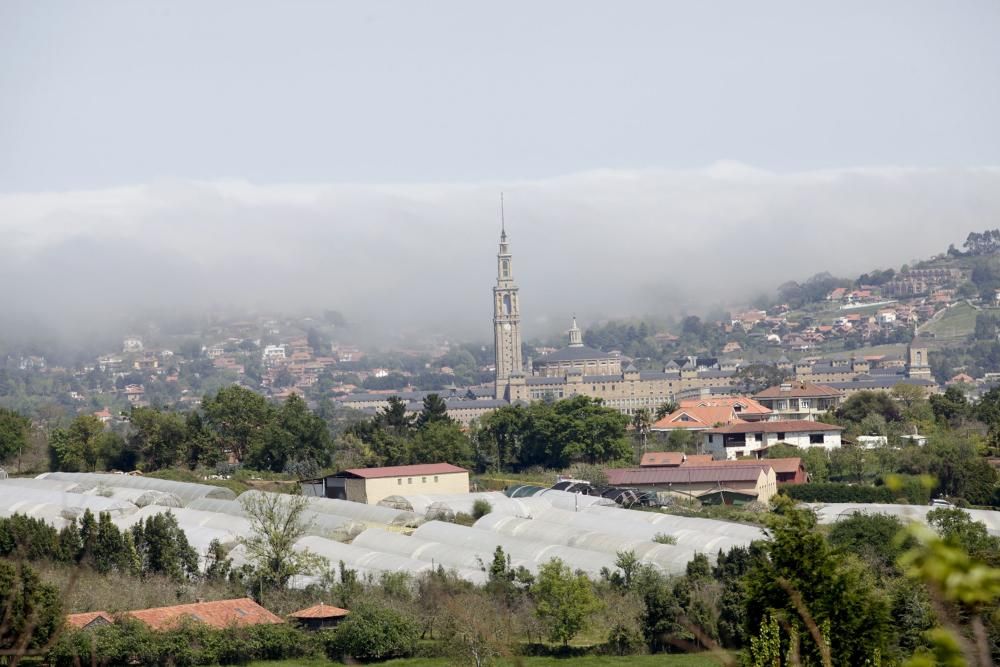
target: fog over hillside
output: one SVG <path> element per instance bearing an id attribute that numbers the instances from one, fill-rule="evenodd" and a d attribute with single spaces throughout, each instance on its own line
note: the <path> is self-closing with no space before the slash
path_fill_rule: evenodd
<path id="1" fill-rule="evenodd" d="M 915 169 L 892 167 L 773 173 L 735 162 L 720 162 L 706 168 L 587 171 L 538 181 L 372 185 L 173 181 L 89 191 L 0 194 L 0 228 L 6 250 L 0 270 L 0 307 L 9 325 L 65 327 L 100 326 L 140 312 L 195 313 L 214 307 L 247 307 L 283 311 L 334 308 L 378 328 L 429 329 L 488 339 L 499 220 L 498 192 L 505 191 L 507 229 L 511 239 L 527 336 L 562 329 L 570 312 L 586 320 L 603 317 L 707 311 L 712 306 L 738 303 L 789 279 L 802 279 L 824 270 L 843 277 L 932 255 L 962 241 L 969 231 L 1000 225 L 1000 168 Z"/>

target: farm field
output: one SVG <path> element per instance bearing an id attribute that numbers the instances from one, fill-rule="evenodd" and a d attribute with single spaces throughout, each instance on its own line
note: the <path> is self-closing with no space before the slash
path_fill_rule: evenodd
<path id="1" fill-rule="evenodd" d="M 936 318 L 926 323 L 917 330 L 919 334 L 931 333 L 938 338 L 948 338 L 963 337 L 972 333 L 975 328 L 976 317 L 981 311 L 964 301 L 956 304 L 942 313 Z"/>

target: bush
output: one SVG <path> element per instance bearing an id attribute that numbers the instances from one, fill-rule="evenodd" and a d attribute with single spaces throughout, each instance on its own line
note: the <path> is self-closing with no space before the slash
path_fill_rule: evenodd
<path id="1" fill-rule="evenodd" d="M 484 499 L 478 499 L 473 503 L 472 512 L 472 517 L 477 520 L 493 511 L 490 503 Z"/>
<path id="2" fill-rule="evenodd" d="M 317 655 L 320 647 L 314 635 L 287 624 L 266 625 L 217 629 L 198 622 L 186 622 L 167 631 L 153 632 L 143 623 L 127 616 L 119 619 L 113 624 L 85 630 L 72 630 L 63 634 L 47 656 L 53 667 L 68 667 L 91 662 L 92 655 L 97 664 L 116 665 L 140 664 L 145 665 L 236 665 L 258 660 L 281 660 Z"/>
<path id="3" fill-rule="evenodd" d="M 884 486 L 856 486 L 843 483 L 814 483 L 781 487 L 779 492 L 795 500 L 803 502 L 853 503 L 896 503 L 896 497 L 890 489 Z"/>
<path id="4" fill-rule="evenodd" d="M 373 605 L 356 607 L 336 630 L 326 634 L 325 650 L 329 659 L 338 660 L 350 658 L 364 661 L 369 660 L 383 660 L 393 658 L 411 656 L 415 651 L 420 632 L 418 624 L 411 619 L 391 609 Z"/>

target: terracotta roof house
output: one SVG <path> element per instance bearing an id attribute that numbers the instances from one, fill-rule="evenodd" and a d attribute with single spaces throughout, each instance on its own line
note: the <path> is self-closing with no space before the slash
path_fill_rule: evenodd
<path id="1" fill-rule="evenodd" d="M 759 450 L 781 442 L 803 448 L 822 447 L 828 450 L 841 447 L 842 427 L 809 420 L 787 420 L 752 423 L 738 423 L 703 431 L 703 446 L 706 451 L 711 451 L 717 458 L 734 459 L 752 454 Z"/>
<path id="2" fill-rule="evenodd" d="M 708 499 L 712 502 L 738 503 L 755 501 L 768 502 L 778 490 L 774 469 L 765 462 L 757 462 L 751 465 L 736 466 L 702 465 L 698 466 L 610 469 L 605 471 L 609 485 L 631 487 L 661 494 L 702 499 Z"/>
<path id="3" fill-rule="evenodd" d="M 311 630 L 322 630 L 336 627 L 350 612 L 341 608 L 324 604 L 321 603 L 289 614 L 288 616 L 297 622 L 306 629 Z"/>
<path id="4" fill-rule="evenodd" d="M 67 626 L 76 629 L 86 629 L 98 627 L 113 623 L 113 619 L 107 612 L 101 611 L 81 613 L 67 615 L 66 620 Z"/>
<path id="5" fill-rule="evenodd" d="M 681 408 L 708 407 L 731 407 L 743 421 L 754 421 L 770 417 L 772 411 L 754 399 L 744 396 L 716 396 L 707 398 L 682 399 L 677 405 Z"/>
<path id="6" fill-rule="evenodd" d="M 374 504 L 391 495 L 407 494 L 426 495 L 469 493 L 469 473 L 466 469 L 446 463 L 348 469 L 320 479 L 301 481 L 303 494 Z"/>
<path id="7" fill-rule="evenodd" d="M 702 463 L 685 463 L 685 465 L 712 465 L 728 467 L 769 465 L 774 469 L 777 483 L 782 484 L 802 484 L 808 481 L 807 473 L 800 457 L 790 457 L 788 458 L 760 458 L 752 460 L 713 460 Z"/>
<path id="8" fill-rule="evenodd" d="M 654 423 L 651 427 L 652 431 L 686 430 L 693 431 L 703 430 L 721 424 L 728 424 L 741 420 L 732 407 L 720 406 L 705 406 L 701 407 L 680 408 Z"/>
<path id="9" fill-rule="evenodd" d="M 248 598 L 233 599 L 196 603 L 131 611 L 127 613 L 155 630 L 170 628 L 188 619 L 204 623 L 215 628 L 283 623 L 282 619 Z"/>

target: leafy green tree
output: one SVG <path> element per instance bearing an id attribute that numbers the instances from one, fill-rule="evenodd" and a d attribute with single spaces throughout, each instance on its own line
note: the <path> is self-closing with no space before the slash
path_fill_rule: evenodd
<path id="1" fill-rule="evenodd" d="M 327 641 L 326 652 L 331 660 L 343 660 L 349 658 L 364 661 L 384 660 L 409 656 L 414 653 L 420 632 L 417 622 L 390 608 L 369 603 L 352 608 L 350 615 L 340 624 Z"/>
<path id="2" fill-rule="evenodd" d="M 539 569 L 537 580 L 532 589 L 532 594 L 536 602 L 536 614 L 548 627 L 550 640 L 562 642 L 564 646 L 575 636 L 587 627 L 588 617 L 602 605 L 594 593 L 589 579 L 582 573 L 574 574 L 570 568 L 557 558 L 542 565 Z"/>
<path id="3" fill-rule="evenodd" d="M 291 394 L 279 408 L 272 413 L 272 419 L 266 426 L 264 436 L 249 451 L 246 462 L 251 468 L 280 472 L 289 469 L 295 463 L 309 462 L 317 469 L 328 466 L 332 460 L 333 443 L 328 427 L 325 421 L 310 410 L 304 400 L 296 394 Z"/>
<path id="4" fill-rule="evenodd" d="M 185 417 L 185 463 L 189 469 L 193 470 L 200 465 L 212 466 L 222 459 L 222 453 L 217 440 L 209 429 L 199 411 L 190 411 Z"/>
<path id="5" fill-rule="evenodd" d="M 650 413 L 647 408 L 639 408 L 632 417 L 632 427 L 640 443 L 641 451 L 645 452 L 647 448 L 647 442 L 652 423 Z"/>
<path id="6" fill-rule="evenodd" d="M 857 514 L 840 520 L 833 525 L 830 531 L 829 540 L 834 549 L 855 555 L 875 567 L 877 572 L 890 575 L 897 575 L 896 561 L 901 554 L 912 545 L 899 538 L 903 531 L 903 523 L 896 517 L 883 514 Z"/>
<path id="7" fill-rule="evenodd" d="M 198 555 L 188 541 L 185 533 L 179 526 L 175 517 L 170 511 L 145 518 L 143 522 L 136 523 L 130 530 L 131 534 L 143 573 L 159 573 L 178 581 L 198 575 Z"/>
<path id="8" fill-rule="evenodd" d="M 970 416 L 972 409 L 964 393 L 960 388 L 950 385 L 943 394 L 935 394 L 930 397 L 930 403 L 934 416 L 939 422 L 952 425 L 956 425 L 962 420 Z"/>
<path id="9" fill-rule="evenodd" d="M 222 451 L 232 453 L 237 460 L 243 461 L 249 452 L 260 446 L 264 439 L 266 430 L 273 417 L 273 411 L 263 396 L 238 385 L 232 385 L 219 390 L 215 395 L 204 397 L 202 407 L 206 422 L 215 435 Z"/>
<path id="10" fill-rule="evenodd" d="M 50 440 L 53 462 L 57 469 L 63 471 L 92 471 L 96 469 L 99 457 L 99 449 L 101 436 L 104 432 L 104 426 L 98 418 L 91 415 L 82 415 L 75 418 L 67 429 L 58 429 L 53 432 Z"/>
<path id="11" fill-rule="evenodd" d="M 0 463 L 7 461 L 26 448 L 28 444 L 28 436 L 31 425 L 30 420 L 17 412 L 0 407 Z"/>
<path id="12" fill-rule="evenodd" d="M 456 421 L 429 421 L 413 435 L 411 447 L 411 463 L 430 463 L 443 461 L 462 467 L 471 467 L 474 456 L 468 436 L 463 431 Z"/>
<path id="13" fill-rule="evenodd" d="M 525 408 L 519 405 L 502 407 L 486 414 L 480 422 L 477 432 L 477 462 L 480 468 L 498 471 L 511 469 L 519 464 L 521 447 L 525 432 L 527 416 Z"/>
<path id="14" fill-rule="evenodd" d="M 822 664 L 825 659 L 832 659 L 832 664 L 847 667 L 876 663 L 887 650 L 890 632 L 887 602 L 878 591 L 869 573 L 856 561 L 836 554 L 816 527 L 816 518 L 810 511 L 786 509 L 783 515 L 774 518 L 770 527 L 770 540 L 764 544 L 767 558 L 756 560 L 747 575 L 747 634 L 753 637 L 770 616 L 778 619 L 783 629 L 781 655 L 786 655 L 791 641 L 797 637 L 803 662 L 809 664 Z"/>
<path id="15" fill-rule="evenodd" d="M 245 549 L 247 561 L 253 569 L 255 578 L 260 585 L 276 589 L 284 588 L 294 576 L 318 573 L 326 564 L 326 560 L 306 549 L 296 550 L 293 545 L 307 533 L 310 525 L 305 514 L 309 503 L 304 497 L 267 493 L 246 493 L 240 496 L 240 501 L 251 527 L 251 534 L 240 538 L 240 543 Z"/>
<path id="16" fill-rule="evenodd" d="M 142 466 L 147 470 L 155 470 L 173 466 L 185 458 L 187 431 L 184 418 L 179 414 L 148 407 L 132 408 L 130 415 L 130 434 L 128 438 L 129 447 L 139 455 Z"/>
<path id="17" fill-rule="evenodd" d="M 1000 537 L 990 536 L 983 523 L 972 519 L 968 513 L 958 508 L 942 508 L 933 508 L 927 515 L 928 524 L 935 529 L 942 538 L 949 544 L 960 548 L 970 555 L 973 559 L 989 564 L 995 567 L 1000 567 Z"/>
<path id="18" fill-rule="evenodd" d="M 60 593 L 56 587 L 42 582 L 37 573 L 24 563 L 0 560 L 0 617 L 3 621 L 0 625 L 0 651 L 22 651 L 39 648 L 46 645 L 60 629 L 62 622 L 62 611 Z"/>
<path id="19" fill-rule="evenodd" d="M 900 421 L 901 413 L 898 405 L 887 393 L 876 391 L 859 391 L 851 396 L 837 409 L 836 414 L 838 418 L 859 424 L 870 415 L 879 415 L 887 422 Z"/>

